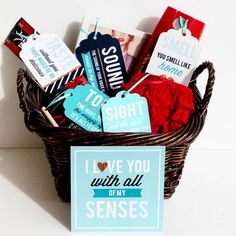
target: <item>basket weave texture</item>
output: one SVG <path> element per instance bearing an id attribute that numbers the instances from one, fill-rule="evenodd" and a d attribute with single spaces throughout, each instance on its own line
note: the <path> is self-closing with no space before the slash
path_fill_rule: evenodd
<path id="1" fill-rule="evenodd" d="M 212 63 L 208 62 L 204 62 L 200 66 L 196 68 L 192 76 L 189 86 L 192 89 L 194 97 L 195 111 L 191 116 L 187 124 L 182 128 L 175 132 L 161 134 L 151 133 L 115 133 L 93 132 L 88 132 L 81 129 L 74 129 L 59 127 L 53 127 L 44 116 L 41 110 L 43 104 L 44 96 L 43 92 L 33 80 L 27 69 L 19 69 L 17 76 L 17 90 L 20 102 L 20 107 L 24 113 L 24 118 L 26 126 L 30 131 L 38 134 L 44 142 L 46 155 L 51 167 L 51 171 L 54 178 L 56 190 L 61 199 L 65 201 L 70 201 L 70 146 L 131 146 L 166 145 L 165 172 L 165 185 L 164 194 L 165 198 L 170 198 L 175 191 L 176 187 L 179 183 L 182 173 L 186 156 L 189 149 L 190 145 L 196 138 L 204 126 L 208 105 L 210 100 L 215 79 L 215 72 Z M 196 81 L 198 77 L 206 68 L 209 71 L 204 96 L 202 97 L 197 87 Z"/>

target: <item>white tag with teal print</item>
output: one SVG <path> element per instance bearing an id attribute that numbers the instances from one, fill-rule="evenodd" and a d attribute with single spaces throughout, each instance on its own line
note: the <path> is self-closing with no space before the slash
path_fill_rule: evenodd
<path id="1" fill-rule="evenodd" d="M 195 37 L 191 36 L 191 31 L 187 30 L 184 36 L 181 29 L 179 30 L 171 29 L 166 32 L 160 34 L 157 43 L 153 52 L 149 63 L 145 72 L 156 75 L 165 75 L 173 78 L 175 82 L 183 84 L 187 86 L 189 82 L 196 65 L 200 52 L 199 42 Z"/>
<path id="2" fill-rule="evenodd" d="M 60 37 L 54 34 L 42 34 L 40 35 L 32 35 L 28 37 L 27 42 L 23 44 L 22 49 L 20 53 L 20 57 L 26 65 L 35 78 L 42 88 L 44 88 L 61 78 L 63 76 L 70 73 L 72 71 L 81 66 L 76 58 L 65 44 Z"/>
<path id="3" fill-rule="evenodd" d="M 134 94 L 126 93 L 126 91 L 120 91 L 114 98 L 110 98 L 105 104 L 103 104 L 101 109 L 102 115 L 103 131 L 106 132 L 151 132 L 150 121 L 147 102 L 146 98 L 142 97 L 138 94 Z M 127 94 L 124 96 L 122 95 Z"/>

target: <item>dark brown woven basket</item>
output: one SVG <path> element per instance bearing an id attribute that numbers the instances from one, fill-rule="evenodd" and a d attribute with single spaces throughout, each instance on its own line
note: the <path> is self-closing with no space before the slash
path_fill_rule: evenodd
<path id="1" fill-rule="evenodd" d="M 174 192 L 176 187 L 179 183 L 183 169 L 186 155 L 190 145 L 196 138 L 203 127 L 209 102 L 211 97 L 215 78 L 215 71 L 211 62 L 205 62 L 195 69 L 189 86 L 192 90 L 194 95 L 195 113 L 191 116 L 187 125 L 177 131 L 163 134 L 149 133 L 116 133 L 88 132 L 78 129 L 72 129 L 59 127 L 53 127 L 44 116 L 41 111 L 43 95 L 42 90 L 33 81 L 27 70 L 19 68 L 17 80 L 17 87 L 20 103 L 20 107 L 25 114 L 25 123 L 27 128 L 32 132 L 36 132 L 42 139 L 45 145 L 47 157 L 50 163 L 52 174 L 54 177 L 56 189 L 60 197 L 65 201 L 70 201 L 70 146 L 108 146 L 112 145 L 117 146 L 136 145 L 134 146 L 149 145 L 166 145 L 165 174 L 165 191 L 164 189 L 165 198 L 170 198 Z M 196 82 L 197 77 L 204 69 L 208 69 L 209 74 L 204 96 L 202 98 L 197 87 Z M 28 82 L 24 87 L 24 80 Z"/>

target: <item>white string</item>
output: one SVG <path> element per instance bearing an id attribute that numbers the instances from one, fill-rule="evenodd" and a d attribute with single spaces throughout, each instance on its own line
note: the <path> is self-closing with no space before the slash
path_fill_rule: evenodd
<path id="1" fill-rule="evenodd" d="M 123 99 L 127 94 L 128 93 L 129 93 L 137 86 L 147 78 L 150 74 L 147 74 L 145 75 L 132 86 L 130 87 L 132 88 L 130 88 L 122 94 Z"/>

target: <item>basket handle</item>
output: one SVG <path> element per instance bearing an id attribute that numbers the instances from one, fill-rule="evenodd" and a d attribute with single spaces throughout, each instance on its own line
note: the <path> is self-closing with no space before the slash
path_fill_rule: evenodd
<path id="1" fill-rule="evenodd" d="M 26 79 L 26 75 L 25 77 L 26 71 L 22 68 L 20 68 L 17 73 L 17 89 L 19 101 L 20 101 L 19 106 L 25 114 L 27 111 L 27 107 L 25 101 L 25 96 L 23 80 Z"/>
<path id="2" fill-rule="evenodd" d="M 204 62 L 199 66 L 197 67 L 193 73 L 192 77 L 190 81 L 189 87 L 193 87 L 194 84 L 196 87 L 196 81 L 199 75 L 206 69 L 208 70 L 208 78 L 206 86 L 204 95 L 202 100 L 201 101 L 201 106 L 200 115 L 202 116 L 206 113 L 209 102 L 212 95 L 213 86 L 215 81 L 215 71 L 212 63 L 207 61 L 205 62 Z"/>
<path id="3" fill-rule="evenodd" d="M 30 126 L 29 123 L 30 112 L 27 107 L 25 100 L 25 90 L 23 81 L 25 80 L 28 81 L 29 76 L 27 70 L 20 68 L 17 73 L 17 90 L 19 101 L 20 101 L 19 106 L 21 109 L 25 114 L 24 119 L 26 127 L 32 132 L 33 131 Z"/>

